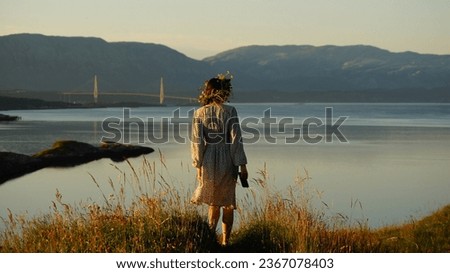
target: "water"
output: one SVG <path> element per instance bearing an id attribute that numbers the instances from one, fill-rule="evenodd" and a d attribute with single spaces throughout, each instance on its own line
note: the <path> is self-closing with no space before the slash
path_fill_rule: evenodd
<path id="1" fill-rule="evenodd" d="M 249 161 L 248 168 L 252 179 L 258 177 L 258 171 L 267 166 L 270 186 L 282 190 L 293 183 L 297 176 L 307 170 L 311 178 L 309 186 L 321 193 L 321 200 L 328 205 L 330 213 L 342 213 L 356 219 L 368 219 L 369 225 L 374 227 L 405 222 L 411 217 L 421 217 L 442 206 L 450 203 L 450 104 L 283 104 L 235 104 L 242 122 L 246 125 L 244 133 L 245 147 Z M 31 154 L 48 147 L 57 139 L 71 139 L 96 144 L 104 137 L 113 137 L 115 131 L 110 128 L 119 128 L 132 143 L 150 146 L 161 152 L 167 164 L 167 170 L 161 166 L 159 152 L 147 155 L 146 160 L 154 162 L 166 179 L 177 185 L 188 196 L 195 186 L 195 171 L 190 165 L 188 129 L 192 107 L 153 107 L 149 108 L 134 108 L 124 113 L 122 108 L 10 111 L 3 113 L 22 116 L 21 122 L 0 124 L 0 150 Z M 91 174 L 107 196 L 110 190 L 108 180 L 117 180 L 125 173 L 131 173 L 130 167 L 123 163 L 117 164 L 106 159 L 69 169 L 47 168 L 0 185 L 0 216 L 6 217 L 8 207 L 13 213 L 33 215 L 47 212 L 58 189 L 67 203 L 102 202 L 102 194 L 93 181 Z M 161 124 L 168 118 L 181 123 L 179 133 L 170 122 L 168 142 L 156 141 L 165 129 Z M 342 124 L 332 137 L 327 139 L 323 123 L 330 122 L 336 126 L 342 116 Z M 125 118 L 132 122 L 123 129 L 118 125 L 102 128 L 102 121 L 107 120 L 114 122 Z M 295 133 L 309 124 L 310 139 Z M 130 160 L 138 169 L 142 162 L 142 157 Z M 238 197 L 245 195 L 246 189 L 238 188 Z M 331 108 L 332 116 L 327 120 L 327 108 Z"/>

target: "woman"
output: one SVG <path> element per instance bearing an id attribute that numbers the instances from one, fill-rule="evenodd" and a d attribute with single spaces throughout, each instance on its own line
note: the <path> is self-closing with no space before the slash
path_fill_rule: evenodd
<path id="1" fill-rule="evenodd" d="M 192 198 L 192 203 L 209 205 L 208 220 L 211 229 L 216 230 L 220 215 L 220 208 L 222 208 L 222 245 L 228 245 L 232 227 L 236 202 L 235 191 L 239 169 L 240 169 L 242 179 L 248 179 L 248 174 L 246 166 L 247 161 L 243 146 L 239 121 L 236 109 L 232 106 L 224 104 L 228 99 L 232 92 L 231 78 L 227 78 L 228 74 L 218 76 L 206 81 L 199 99 L 202 107 L 195 111 L 192 126 L 192 141 L 191 148 L 193 164 L 197 169 L 198 186 L 195 191 Z"/>

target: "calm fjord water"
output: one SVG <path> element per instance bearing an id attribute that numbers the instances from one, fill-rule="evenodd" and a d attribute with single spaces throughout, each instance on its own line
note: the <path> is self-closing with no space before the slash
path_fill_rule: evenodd
<path id="1" fill-rule="evenodd" d="M 450 202 L 450 104 L 352 104 L 235 104 L 241 120 L 245 125 L 244 135 L 245 147 L 249 161 L 248 167 L 251 178 L 259 177 L 258 171 L 267 166 L 270 187 L 282 190 L 293 184 L 297 176 L 307 170 L 310 177 L 309 186 L 321 193 L 321 200 L 327 204 L 331 213 L 342 213 L 357 219 L 367 219 L 370 226 L 400 223 L 412 217 L 419 217 Z M 3 113 L 22 116 L 22 120 L 14 123 L 0 123 L 0 150 L 31 154 L 47 148 L 56 140 L 69 139 L 98 144 L 103 136 L 112 138 L 116 132 L 126 133 L 131 143 L 152 146 L 164 156 L 167 168 L 160 167 L 160 172 L 188 197 L 195 185 L 195 173 L 191 165 L 188 134 L 189 115 L 195 107 L 173 107 L 130 108 L 127 113 L 121 108 L 10 111 Z M 0 216 L 6 217 L 8 208 L 19 214 L 27 211 L 30 215 L 47 212 L 58 188 L 67 203 L 92 202 L 102 203 L 102 195 L 90 176 L 94 176 L 106 194 L 110 191 L 108 180 L 118 180 L 123 173 L 132 173 L 128 165 L 107 160 L 101 160 L 74 168 L 67 169 L 47 168 L 0 185 Z M 334 135 L 331 142 L 326 141 L 322 124 L 327 122 L 327 108 L 332 110 L 332 117 L 328 119 L 348 142 Z M 160 154 L 156 152 L 144 157 L 149 161 L 155 161 L 160 166 Z M 309 141 L 298 133 L 309 125 Z M 130 161 L 138 168 L 142 165 L 143 158 L 137 158 Z M 132 122 L 123 128 L 117 122 L 125 118 Z M 247 192 L 238 186 L 238 195 L 241 199 Z M 108 128 L 101 122 L 105 120 L 114 121 Z M 166 131 L 169 135 L 167 143 L 162 137 Z M 335 124 L 342 117 L 342 125 Z M 181 122 L 179 127 L 172 125 L 177 122 Z M 168 127 L 160 126 L 167 121 Z M 142 121 L 145 127 L 139 127 Z"/>

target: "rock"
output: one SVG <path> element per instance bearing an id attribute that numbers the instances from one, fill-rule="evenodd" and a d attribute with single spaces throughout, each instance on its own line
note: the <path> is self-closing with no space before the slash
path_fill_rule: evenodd
<path id="1" fill-rule="evenodd" d="M 25 174 L 33 172 L 42 168 L 46 165 L 39 159 L 34 158 L 30 156 L 26 155 L 9 152 L 0 152 L 0 184 L 6 181 L 14 178 L 19 177 Z"/>
<path id="2" fill-rule="evenodd" d="M 95 160 L 99 159 L 103 157 L 98 148 L 95 147 L 89 144 L 75 141 L 58 141 L 53 144 L 51 148 L 40 152 L 32 156 L 33 158 L 40 159 L 46 162 L 48 166 L 59 167 L 67 167 L 74 166 Z"/>
<path id="3" fill-rule="evenodd" d="M 22 119 L 18 116 L 12 116 L 8 115 L 0 114 L 0 121 L 16 121 Z"/>
<path id="4" fill-rule="evenodd" d="M 119 162 L 131 157 L 135 157 L 154 152 L 153 148 L 133 145 L 129 145 L 111 142 L 103 143 L 98 147 L 86 143 L 69 140 L 65 141 L 57 141 L 48 149 L 35 154 L 31 156 L 9 152 L 0 152 L 0 184 L 11 179 L 27 174 L 46 167 L 71 167 L 86 163 L 103 158 L 109 158 L 115 162 Z"/>
<path id="5" fill-rule="evenodd" d="M 125 160 L 126 158 L 139 156 L 143 154 L 146 154 L 154 152 L 154 149 L 148 147 L 128 145 L 112 142 L 103 142 L 99 149 L 100 153 L 114 161 L 119 162 Z"/>

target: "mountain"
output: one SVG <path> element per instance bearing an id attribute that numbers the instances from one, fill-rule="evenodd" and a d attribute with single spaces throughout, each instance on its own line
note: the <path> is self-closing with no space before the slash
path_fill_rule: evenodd
<path id="1" fill-rule="evenodd" d="M 85 91 L 92 90 L 92 79 L 94 74 L 98 76 L 100 90 L 115 91 L 126 91 L 159 92 L 160 77 L 164 77 L 165 88 L 175 94 L 194 96 L 198 95 L 198 89 L 204 80 L 219 73 L 230 71 L 234 76 L 234 85 L 237 96 L 256 92 L 275 93 L 279 97 L 289 96 L 288 100 L 306 92 L 317 95 L 329 96 L 328 92 L 350 92 L 354 93 L 396 90 L 414 90 L 414 94 L 424 94 L 433 90 L 439 90 L 439 96 L 444 95 L 450 101 L 450 55 L 419 54 L 412 52 L 395 53 L 370 46 L 304 46 L 300 45 L 278 46 L 250 46 L 233 49 L 201 60 L 194 60 L 164 45 L 132 42 L 107 42 L 99 38 L 87 37 L 59 37 L 36 34 L 16 34 L 0 37 L 0 90 L 57 91 Z M 409 94 L 405 91 L 400 97 Z"/>
<path id="2" fill-rule="evenodd" d="M 205 73 L 208 65 L 203 62 L 191 59 L 180 53 L 163 45 L 131 42 L 120 42 L 110 43 L 98 38 L 72 37 L 57 37 L 34 34 L 18 34 L 0 37 L 0 89 L 15 89 L 56 91 L 70 91 L 91 90 L 93 83 L 93 75 L 98 75 L 100 88 L 104 90 L 115 91 L 138 91 L 159 90 L 160 78 L 164 76 L 166 87 L 178 91 L 184 90 L 195 87 L 195 92 L 199 85 L 199 80 L 209 76 Z"/>
<path id="3" fill-rule="evenodd" d="M 245 89 L 259 89 L 293 91 L 312 90 L 359 90 L 421 88 L 425 89 L 436 88 L 450 88 L 450 55 L 425 55 L 411 52 L 399 53 L 394 53 L 374 47 L 358 45 L 360 46 L 323 46 L 319 47 L 309 46 L 250 46 L 233 49 L 205 59 L 210 65 L 220 70 L 228 69 L 233 71 L 239 76 L 235 83 Z"/>

